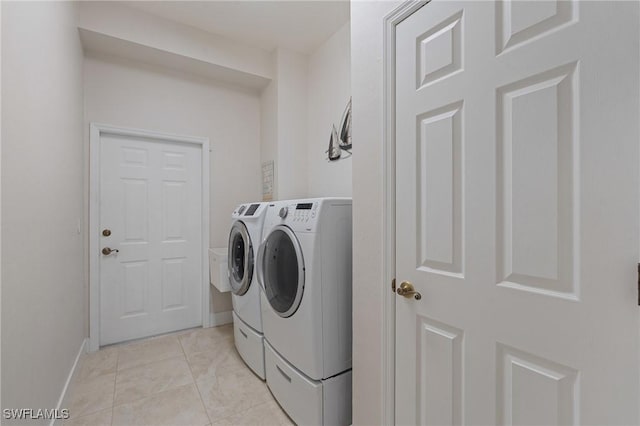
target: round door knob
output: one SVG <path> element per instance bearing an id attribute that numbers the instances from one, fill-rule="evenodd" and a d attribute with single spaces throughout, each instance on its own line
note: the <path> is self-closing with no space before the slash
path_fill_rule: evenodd
<path id="1" fill-rule="evenodd" d="M 288 207 L 282 207 L 279 212 L 279 216 L 284 219 L 287 216 L 288 212 Z"/>

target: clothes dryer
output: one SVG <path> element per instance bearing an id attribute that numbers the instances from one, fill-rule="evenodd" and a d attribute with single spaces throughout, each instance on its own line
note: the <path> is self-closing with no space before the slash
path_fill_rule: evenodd
<path id="1" fill-rule="evenodd" d="M 265 336 L 267 384 L 278 401 L 297 424 L 350 424 L 351 420 L 352 300 L 352 204 L 349 198 L 319 198 L 269 203 L 263 229 L 263 239 L 257 256 L 256 271 L 262 288 L 261 307 Z"/>

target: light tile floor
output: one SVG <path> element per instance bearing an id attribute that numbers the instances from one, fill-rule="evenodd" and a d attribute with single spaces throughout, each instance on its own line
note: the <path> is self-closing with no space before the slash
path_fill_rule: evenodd
<path id="1" fill-rule="evenodd" d="M 232 325 L 204 329 L 195 329 L 108 347 L 84 356 L 73 384 L 70 389 L 69 408 L 70 418 L 63 424 L 100 426 L 105 425 L 170 425 L 193 426 L 222 425 L 289 425 L 293 424 L 275 401 L 264 382 L 249 370 L 241 359 L 234 346 Z"/>

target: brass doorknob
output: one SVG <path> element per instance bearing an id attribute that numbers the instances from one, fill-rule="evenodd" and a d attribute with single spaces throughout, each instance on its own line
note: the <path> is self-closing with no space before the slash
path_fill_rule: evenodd
<path id="1" fill-rule="evenodd" d="M 117 253 L 120 251 L 117 249 L 112 249 L 108 247 L 106 247 L 102 249 L 102 254 L 105 255 L 109 255 L 112 253 Z"/>
<path id="2" fill-rule="evenodd" d="M 413 286 L 410 282 L 406 281 L 403 281 L 400 286 L 397 290 L 397 294 L 405 297 L 409 298 L 413 296 L 415 300 L 420 300 L 421 298 L 421 294 L 415 290 Z"/>

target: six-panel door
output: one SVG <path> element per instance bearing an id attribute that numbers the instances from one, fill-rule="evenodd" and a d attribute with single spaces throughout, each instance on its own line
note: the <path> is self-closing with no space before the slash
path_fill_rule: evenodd
<path id="1" fill-rule="evenodd" d="M 112 230 L 110 237 L 100 235 L 100 248 L 107 247 L 119 250 L 108 255 L 101 255 L 100 272 L 100 341 L 101 345 L 202 325 L 202 242 L 201 147 L 189 144 L 165 142 L 125 136 L 102 135 L 100 142 L 100 227 Z"/>
<path id="2" fill-rule="evenodd" d="M 639 328 L 635 269 L 639 253 L 638 116 L 638 4 L 634 2 L 517 1 L 465 2 L 433 0 L 396 26 L 396 279 L 411 282 L 423 298 L 396 296 L 396 424 L 637 424 L 639 395 Z"/>

